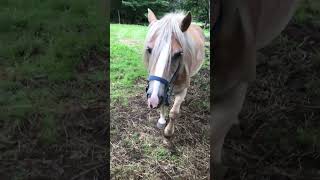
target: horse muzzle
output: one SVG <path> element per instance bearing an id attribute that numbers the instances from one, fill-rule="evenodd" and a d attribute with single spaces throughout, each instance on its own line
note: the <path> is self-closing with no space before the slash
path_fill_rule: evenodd
<path id="1" fill-rule="evenodd" d="M 152 109 L 156 109 L 160 107 L 162 105 L 163 101 L 163 97 L 154 96 L 156 97 L 150 96 L 148 99 L 148 107 Z"/>
<path id="2" fill-rule="evenodd" d="M 146 88 L 146 92 L 148 103 L 149 108 L 155 109 L 160 107 L 162 104 L 169 105 L 168 100 L 168 88 L 165 84 L 161 83 L 160 84 L 157 90 L 157 91 L 154 92 L 154 88 L 157 88 L 155 87 L 154 86 L 154 82 L 156 81 L 152 80 L 150 81 L 149 81 L 147 86 Z"/>

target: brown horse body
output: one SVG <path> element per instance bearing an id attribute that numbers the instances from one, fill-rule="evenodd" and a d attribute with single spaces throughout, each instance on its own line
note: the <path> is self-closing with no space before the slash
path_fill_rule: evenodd
<path id="1" fill-rule="evenodd" d="M 247 88 L 249 82 L 255 79 L 256 68 L 256 51 L 266 45 L 282 31 L 288 23 L 295 9 L 298 0 L 220 0 L 221 6 L 220 10 L 222 17 L 219 31 L 215 34 L 213 43 L 214 61 L 214 72 L 215 80 L 213 90 L 213 104 L 211 107 L 212 116 L 211 153 L 211 166 L 213 175 L 215 180 L 222 179 L 221 163 L 222 149 L 225 137 L 231 126 L 238 123 L 238 115 L 241 110 Z"/>
<path id="2" fill-rule="evenodd" d="M 149 31 L 146 38 L 144 58 L 145 64 L 149 72 L 149 76 L 155 76 L 156 80 L 149 80 L 147 92 L 148 100 L 148 104 L 150 108 L 156 108 L 160 107 L 160 118 L 157 124 L 159 128 L 165 128 L 164 135 L 168 137 L 172 136 L 174 132 L 174 122 L 180 111 L 181 102 L 183 102 L 190 84 L 190 78 L 197 73 L 203 63 L 204 57 L 204 43 L 205 39 L 202 30 L 199 26 L 191 24 L 191 14 L 189 13 L 186 15 L 182 13 L 171 13 L 158 20 L 152 11 L 148 10 Z M 162 81 L 167 81 L 171 87 L 172 85 L 175 98 L 174 103 L 170 111 L 169 116 L 170 122 L 166 125 L 165 119 L 166 109 L 162 102 L 166 92 L 166 86 Z M 170 83 L 176 73 L 176 78 Z"/>

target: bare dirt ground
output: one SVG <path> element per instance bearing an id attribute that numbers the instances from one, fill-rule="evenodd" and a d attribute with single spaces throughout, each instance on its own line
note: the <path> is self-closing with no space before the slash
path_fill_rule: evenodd
<path id="1" fill-rule="evenodd" d="M 285 30 L 280 37 L 267 47 L 262 50 L 258 58 L 257 69 L 257 79 L 250 87 L 245 101 L 243 110 L 240 116 L 240 136 L 237 132 L 235 127 L 227 138 L 225 148 L 225 158 L 229 167 L 227 179 L 238 180 L 236 179 L 247 180 L 265 180 L 269 179 L 282 180 L 293 180 L 297 179 L 305 180 L 320 179 L 320 85 L 320 73 L 319 69 L 320 61 L 320 28 L 310 24 L 300 25 L 291 23 Z"/>

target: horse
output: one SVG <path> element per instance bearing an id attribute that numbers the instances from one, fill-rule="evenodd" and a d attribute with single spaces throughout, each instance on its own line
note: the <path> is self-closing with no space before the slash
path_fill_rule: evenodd
<path id="1" fill-rule="evenodd" d="M 215 0 L 213 18 L 215 24 L 213 28 L 213 42 L 212 51 L 214 54 L 214 63 L 213 67 L 214 77 L 214 81 L 212 85 L 213 95 L 211 101 L 211 134 L 210 138 L 211 142 L 211 146 L 210 173 L 214 180 L 219 180 L 223 178 L 227 168 L 222 165 L 222 151 L 225 138 L 232 125 L 236 125 L 239 123 L 238 116 L 242 108 L 246 93 L 249 83 L 255 80 L 256 66 L 256 54 L 258 50 L 264 47 L 277 37 L 286 26 L 293 15 L 297 6 L 299 0 Z"/>
<path id="2" fill-rule="evenodd" d="M 149 24 L 144 46 L 144 63 L 149 75 L 146 89 L 147 101 L 148 107 L 152 109 L 160 109 L 160 117 L 157 122 L 156 126 L 160 129 L 164 129 L 164 136 L 168 138 L 174 134 L 174 121 L 178 118 L 180 111 L 180 107 L 186 96 L 188 87 L 190 86 L 190 80 L 200 69 L 204 61 L 205 53 L 204 49 L 205 37 L 202 29 L 198 26 L 192 23 L 192 17 L 190 11 L 186 14 L 180 12 L 168 13 L 158 20 L 155 14 L 149 9 L 147 16 Z M 172 93 L 175 97 L 173 105 L 169 113 L 169 122 L 166 121 L 167 108 L 170 104 L 170 97 Z"/>

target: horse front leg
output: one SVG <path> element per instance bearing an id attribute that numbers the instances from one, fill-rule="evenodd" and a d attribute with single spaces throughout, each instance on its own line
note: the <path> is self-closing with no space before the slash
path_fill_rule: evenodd
<path id="1" fill-rule="evenodd" d="M 224 141 L 226 136 L 232 125 L 238 124 L 238 116 L 241 110 L 244 101 L 247 88 L 247 83 L 240 83 L 239 85 L 233 88 L 220 97 L 214 98 L 212 114 L 211 129 L 212 127 L 211 136 L 211 149 L 212 147 L 211 156 L 211 171 L 213 175 L 213 180 L 222 180 L 227 169 L 222 165 L 222 153 Z"/>
<path id="2" fill-rule="evenodd" d="M 170 137 L 174 134 L 174 123 L 175 121 L 178 117 L 180 112 L 180 108 L 181 104 L 184 100 L 187 92 L 187 88 L 186 88 L 179 93 L 175 94 L 175 100 L 173 106 L 170 111 L 169 116 L 169 122 L 164 131 L 164 136 L 169 138 Z"/>
<path id="3" fill-rule="evenodd" d="M 167 110 L 166 106 L 162 105 L 160 108 L 160 118 L 158 120 L 157 124 L 157 128 L 162 129 L 164 129 L 166 126 L 166 122 L 165 118 L 166 114 L 166 108 Z"/>

